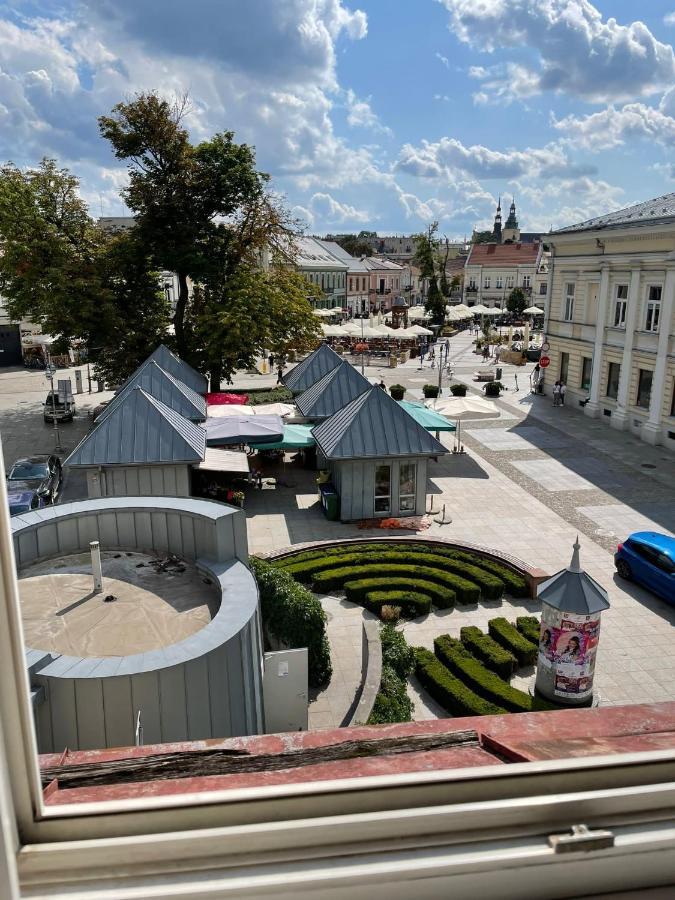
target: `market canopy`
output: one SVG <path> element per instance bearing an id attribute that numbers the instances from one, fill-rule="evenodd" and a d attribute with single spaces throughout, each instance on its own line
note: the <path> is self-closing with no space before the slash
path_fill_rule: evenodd
<path id="1" fill-rule="evenodd" d="M 523 310 L 523 314 L 532 315 L 544 315 L 544 310 L 534 306 L 532 306 Z"/>
<path id="2" fill-rule="evenodd" d="M 204 460 L 192 467 L 200 470 L 213 471 L 232 473 L 249 473 L 249 460 L 246 452 L 240 451 L 224 450 L 211 447 L 206 447 Z"/>
<path id="3" fill-rule="evenodd" d="M 313 314 L 320 317 L 330 317 L 336 315 L 338 311 L 333 309 L 327 309 L 317 308 L 313 310 Z"/>
<path id="4" fill-rule="evenodd" d="M 420 405 L 415 404 L 401 399 L 398 404 L 405 410 L 424 428 L 429 431 L 438 431 L 455 432 L 456 426 L 437 412 Z"/>
<path id="5" fill-rule="evenodd" d="M 281 417 L 274 415 L 255 415 L 253 416 L 229 416 L 222 418 L 207 419 L 205 424 L 207 446 L 219 446 L 237 444 L 268 443 L 282 440 L 284 428 Z"/>
<path id="6" fill-rule="evenodd" d="M 207 418 L 221 418 L 233 416 L 250 416 L 254 415 L 254 408 L 248 405 L 234 404 L 217 404 L 208 407 L 207 414 Z"/>
<path id="7" fill-rule="evenodd" d="M 311 433 L 313 426 L 308 425 L 288 424 L 284 424 L 282 440 L 270 443 L 253 444 L 249 445 L 254 449 L 271 450 L 281 450 L 304 449 L 315 445 L 315 440 Z"/>

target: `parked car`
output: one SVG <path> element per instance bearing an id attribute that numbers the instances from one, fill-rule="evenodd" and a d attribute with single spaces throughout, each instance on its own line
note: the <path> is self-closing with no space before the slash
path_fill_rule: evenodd
<path id="1" fill-rule="evenodd" d="M 60 399 L 57 391 L 49 391 L 46 398 L 43 411 L 44 421 L 48 423 L 53 423 L 55 419 L 60 422 L 72 421 L 75 413 L 75 401 L 71 398 L 65 401 Z"/>
<path id="2" fill-rule="evenodd" d="M 634 580 L 646 587 L 664 600 L 675 603 L 675 538 L 655 532 L 637 532 L 632 534 L 623 542 L 618 545 L 614 558 L 617 571 L 621 577 Z"/>
<path id="3" fill-rule="evenodd" d="M 14 516 L 23 513 L 42 508 L 46 505 L 44 499 L 34 490 L 26 490 L 21 489 L 17 490 L 9 490 L 8 497 L 10 516 Z"/>
<path id="4" fill-rule="evenodd" d="M 40 455 L 17 460 L 10 469 L 7 475 L 7 486 L 8 492 L 25 491 L 34 491 L 46 503 L 53 503 L 57 497 L 61 486 L 62 478 L 62 469 L 61 460 L 56 455 Z"/>

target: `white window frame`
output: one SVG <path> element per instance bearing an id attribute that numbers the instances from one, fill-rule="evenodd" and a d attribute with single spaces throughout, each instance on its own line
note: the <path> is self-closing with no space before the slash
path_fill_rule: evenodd
<path id="1" fill-rule="evenodd" d="M 563 301 L 563 320 L 567 322 L 572 322 L 574 318 L 575 295 L 576 285 L 574 282 L 565 282 L 565 291 Z"/>
<path id="2" fill-rule="evenodd" d="M 658 333 L 660 324 L 663 293 L 663 287 L 660 283 L 647 285 L 645 303 L 644 330 L 651 333 Z M 659 289 L 659 299 L 650 299 L 650 295 L 653 289 Z"/>
<path id="3" fill-rule="evenodd" d="M 531 276 L 529 275 L 523 275 L 522 280 L 522 286 L 526 288 L 530 288 L 531 286 Z"/>
<path id="4" fill-rule="evenodd" d="M 474 275 L 469 278 L 469 282 L 468 287 L 472 289 L 476 289 L 476 279 Z"/>
<path id="5" fill-rule="evenodd" d="M 671 884 L 675 836 L 671 811 L 675 806 L 675 752 L 669 750 L 360 777 L 103 802 L 45 806 L 40 785 L 7 502 L 4 473 L 0 457 L 0 877 L 4 900 L 18 900 L 19 892 L 61 900 L 84 893 L 108 900 L 130 897 L 214 900 L 218 898 L 318 896 L 340 891 L 360 895 L 375 885 L 393 899 L 413 897 L 424 877 L 425 896 L 448 896 L 456 886 L 458 895 L 544 897 L 540 887 L 580 871 L 579 853 L 557 855 L 548 842 L 548 834 L 566 832 L 573 822 L 611 829 L 616 836 L 615 848 L 583 854 L 583 891 L 600 884 L 607 893 L 621 888 Z"/>
<path id="6" fill-rule="evenodd" d="M 506 287 L 507 289 L 515 287 L 514 286 L 514 276 L 512 275 L 508 275 L 506 281 Z"/>
<path id="7" fill-rule="evenodd" d="M 626 316 L 629 288 L 628 283 L 616 284 L 615 293 L 614 313 L 613 322 L 613 327 L 618 328 L 625 329 L 626 325 Z M 625 291 L 625 297 L 620 297 L 619 293 Z"/>
<path id="8" fill-rule="evenodd" d="M 490 276 L 484 276 L 483 283 L 483 289 L 490 289 L 491 281 L 491 280 Z"/>
<path id="9" fill-rule="evenodd" d="M 503 280 L 502 276 L 496 276 L 495 285 L 496 289 L 502 289 L 503 285 Z"/>
<path id="10" fill-rule="evenodd" d="M 416 462 L 406 462 L 402 461 L 399 465 L 398 479 L 399 485 L 399 512 L 406 512 L 414 511 L 416 507 L 417 487 L 417 473 L 418 467 Z M 412 475 L 413 491 L 405 494 L 401 492 L 402 476 L 404 466 L 411 466 L 413 471 Z M 410 502 L 409 505 L 404 506 L 403 501 Z"/>
<path id="11" fill-rule="evenodd" d="M 391 463 L 377 463 L 375 467 L 374 490 L 374 515 L 390 515 L 392 510 L 392 490 L 393 468 Z M 377 474 L 376 470 L 381 467 L 385 467 L 389 469 L 389 490 L 387 494 L 377 494 Z M 387 508 L 383 510 L 377 510 L 377 500 L 387 500 Z"/>

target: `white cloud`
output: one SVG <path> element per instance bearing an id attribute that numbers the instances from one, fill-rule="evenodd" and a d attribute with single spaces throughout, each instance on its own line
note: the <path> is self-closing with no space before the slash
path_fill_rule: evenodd
<path id="1" fill-rule="evenodd" d="M 370 105 L 371 98 L 359 99 L 352 89 L 348 89 L 346 93 L 346 99 L 348 112 L 347 119 L 348 124 L 353 127 L 367 128 L 373 131 L 391 136 L 392 132 L 391 129 L 381 123 L 377 115 L 372 109 Z"/>
<path id="2" fill-rule="evenodd" d="M 588 167 L 581 167 L 572 163 L 559 145 L 550 144 L 542 148 L 527 148 L 523 150 L 494 150 L 480 145 L 466 146 L 456 139 L 445 137 L 436 142 L 423 141 L 418 148 L 406 143 L 401 149 L 396 166 L 397 170 L 417 177 L 454 179 L 457 170 L 478 178 L 492 178 L 507 179 L 522 176 L 553 178 L 581 174 L 588 171 Z"/>
<path id="3" fill-rule="evenodd" d="M 675 80 L 675 58 L 672 47 L 657 40 L 642 21 L 621 26 L 613 17 L 605 20 L 590 0 L 447 0 L 439 0 L 450 13 L 449 29 L 461 40 L 482 51 L 528 47 L 538 56 L 538 65 L 521 79 L 521 87 L 529 91 L 555 91 L 598 101 L 627 100 L 661 91 Z"/>
<path id="4" fill-rule="evenodd" d="M 314 221 L 318 221 L 330 224 L 362 223 L 371 221 L 373 217 L 367 211 L 358 209 L 348 204 L 339 202 L 328 193 L 318 192 L 312 195 L 309 206 Z"/>
<path id="5" fill-rule="evenodd" d="M 470 77 L 481 81 L 482 90 L 473 95 L 474 102 L 479 104 L 511 102 L 517 99 L 521 99 L 539 93 L 539 79 L 537 75 L 522 65 L 511 63 L 486 68 L 482 67 L 470 67 L 469 72 Z"/>
<path id="6" fill-rule="evenodd" d="M 664 16 L 663 21 L 667 26 L 671 26 L 675 25 L 675 12 L 671 12 Z"/>
<path id="7" fill-rule="evenodd" d="M 450 97 L 447 95 L 435 94 L 433 98 L 435 101 L 450 102 Z"/>
<path id="8" fill-rule="evenodd" d="M 675 146 L 675 118 L 664 113 L 663 109 L 672 109 L 674 98 L 671 91 L 665 95 L 660 110 L 641 103 L 628 104 L 620 108 L 610 106 L 602 111 L 584 116 L 569 115 L 559 120 L 552 118 L 552 126 L 560 132 L 571 145 L 593 150 L 605 150 L 624 144 L 627 140 L 646 139 L 668 146 Z"/>
<path id="9" fill-rule="evenodd" d="M 438 52 L 437 53 L 436 51 L 435 56 L 445 67 L 449 69 L 449 59 L 445 56 Z"/>

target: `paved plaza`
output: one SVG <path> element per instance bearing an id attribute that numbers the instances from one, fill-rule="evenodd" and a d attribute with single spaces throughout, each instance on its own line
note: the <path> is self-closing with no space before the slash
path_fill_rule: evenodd
<path id="1" fill-rule="evenodd" d="M 509 388 L 496 403 L 500 417 L 463 425 L 464 455 L 449 455 L 429 466 L 428 502 L 436 512 L 444 506 L 449 523 L 440 525 L 433 514 L 425 534 L 485 545 L 517 556 L 551 574 L 569 563 L 576 534 L 580 534 L 582 566 L 609 592 L 611 608 L 604 614 L 596 681 L 602 703 L 615 704 L 675 699 L 675 609 L 635 584 L 622 582 L 615 574 L 612 555 L 618 540 L 634 530 L 648 528 L 671 533 L 675 530 L 675 457 L 663 448 L 649 446 L 630 434 L 617 432 L 572 406 L 553 409 L 550 398 L 529 394 L 529 367 L 504 367 L 502 381 Z M 314 473 L 304 469 L 288 454 L 285 465 L 266 470 L 263 490 L 246 490 L 246 512 L 251 553 L 268 552 L 306 541 L 383 534 L 325 519 L 318 504 Z M 336 674 L 328 691 L 320 693 L 309 709 L 312 728 L 339 725 L 353 697 L 360 673 L 361 627 L 364 611 L 335 597 L 321 600 L 329 616 L 328 631 Z M 41 372 L 0 372 L 0 425 L 6 464 L 21 455 L 52 450 L 53 435 L 40 416 L 47 385 Z M 486 626 L 488 618 L 540 612 L 536 602 L 496 601 L 444 611 L 405 625 L 409 641 L 431 647 L 435 636 L 446 631 L 458 637 L 462 624 Z M 438 383 L 438 370 L 413 360 L 395 369 L 366 365 L 365 376 L 407 386 L 406 399 L 421 399 L 423 384 Z M 473 377 L 479 358 L 472 352 L 470 335 L 463 333 L 450 340 L 450 356 L 455 379 L 466 383 L 471 392 L 481 392 Z M 83 415 L 61 430 L 68 450 L 90 426 L 85 412 L 110 394 L 87 394 L 75 397 Z M 419 690 L 413 679 L 410 688 L 419 718 L 441 715 L 442 711 Z M 276 377 L 239 374 L 233 381 L 236 388 L 273 386 Z M 66 499 L 84 496 L 84 480 L 69 478 L 63 491 Z M 440 439 L 451 448 L 454 435 L 445 433 Z M 514 682 L 524 687 L 532 678 L 531 673 Z M 449 380 L 443 373 L 444 396 Z"/>

